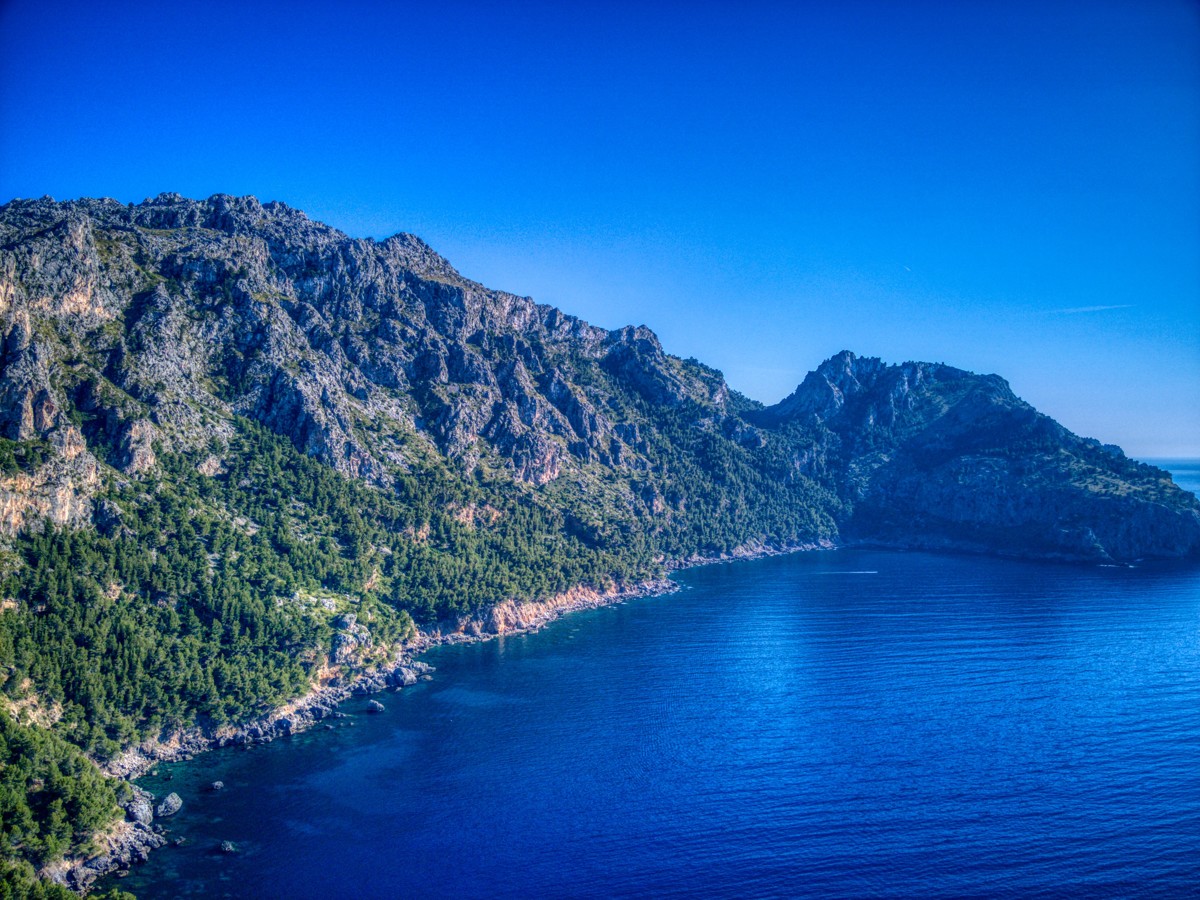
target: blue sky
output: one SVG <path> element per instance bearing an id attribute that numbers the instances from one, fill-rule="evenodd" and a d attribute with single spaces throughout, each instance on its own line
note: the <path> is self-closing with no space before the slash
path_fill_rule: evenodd
<path id="1" fill-rule="evenodd" d="M 197 198 L 220 192 L 283 200 L 358 237 L 417 232 L 472 279 L 551 303 L 606 327 L 643 322 L 658 332 L 668 350 L 722 368 L 732 386 L 764 402 L 779 400 L 819 361 L 844 348 L 894 361 L 923 358 L 1006 376 L 1020 395 L 1079 433 L 1121 444 L 1134 456 L 1200 454 L 1200 4 L 1149 0 L 1075 2 L 579 3 L 69 3 L 0 1 L 0 202 L 16 197 L 110 196 L 133 202 L 169 189 Z"/>

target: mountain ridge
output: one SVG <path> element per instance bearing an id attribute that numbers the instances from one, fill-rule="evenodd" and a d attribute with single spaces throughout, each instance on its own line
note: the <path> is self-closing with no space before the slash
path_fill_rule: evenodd
<path id="1" fill-rule="evenodd" d="M 893 451 L 936 424 L 949 448 L 1008 452 L 998 434 L 987 448 L 971 433 L 981 421 L 1002 420 L 1035 443 L 1037 438 L 1089 456 L 1091 446 L 1015 396 L 1004 379 L 934 363 L 908 362 L 896 366 L 844 350 L 822 363 L 779 403 L 766 407 L 733 391 L 717 371 L 667 355 L 653 332 L 641 325 L 605 330 L 526 297 L 486 288 L 464 276 L 420 238 L 403 232 L 379 241 L 352 238 L 285 204 L 219 194 L 201 202 L 165 193 L 137 205 L 107 200 L 13 201 L 0 208 L 0 241 L 5 253 L 0 285 L 0 313 L 6 320 L 0 427 L 11 440 L 51 434 L 64 409 L 104 410 L 105 425 L 55 437 L 60 458 L 83 456 L 73 484 L 93 484 L 87 448 L 96 443 L 116 445 L 106 461 L 132 474 L 153 466 L 153 444 L 186 448 L 225 437 L 229 415 L 248 415 L 343 473 L 385 487 L 407 454 L 435 453 L 467 472 L 480 465 L 507 469 L 518 481 L 541 486 L 593 464 L 620 470 L 646 462 L 636 447 L 640 424 L 611 384 L 658 408 L 697 407 L 695 420 L 727 432 L 742 448 L 779 442 L 779 432 L 806 433 L 784 450 L 810 459 L 832 441 L 842 446 L 844 469 L 853 455 Z M 95 377 L 67 391 L 51 387 L 49 370 L 59 350 L 31 338 L 34 320 L 68 331 L 77 358 L 93 352 Z M 871 494 L 848 470 L 825 482 L 850 502 Z M 78 520 L 79 512 L 60 489 L 57 504 L 42 504 L 34 513 Z M 381 441 L 365 420 L 406 434 Z M 1139 555 L 1134 541 L 1116 541 L 1119 556 Z M 789 477 L 807 477 L 817 469 L 798 461 Z M 109 348 L 95 346 L 119 326 L 125 326 Z M 934 446 L 926 432 L 920 455 L 927 463 Z M 961 421 L 942 417 L 952 405 Z"/>

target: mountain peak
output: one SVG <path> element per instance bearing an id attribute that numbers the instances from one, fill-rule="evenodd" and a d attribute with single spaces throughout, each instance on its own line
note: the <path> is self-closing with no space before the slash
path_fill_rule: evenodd
<path id="1" fill-rule="evenodd" d="M 809 374 L 790 396 L 763 411 L 764 418 L 777 422 L 800 421 L 842 422 L 848 425 L 892 423 L 934 384 L 945 385 L 956 384 L 961 389 L 971 387 L 993 395 L 1002 403 L 1020 403 L 1005 380 L 995 375 L 981 375 L 940 363 L 911 361 L 891 366 L 878 357 L 860 356 L 844 349 L 823 362 Z"/>
<path id="2" fill-rule="evenodd" d="M 765 416 L 776 421 L 816 418 L 826 422 L 836 415 L 850 399 L 868 390 L 885 366 L 881 359 L 873 357 L 860 357 L 848 350 L 843 350 L 823 362 L 813 371 L 809 373 L 793 393 L 779 403 L 763 411 Z"/>
<path id="3" fill-rule="evenodd" d="M 466 283 L 467 281 L 444 256 L 438 253 L 421 238 L 410 233 L 401 232 L 391 236 L 380 242 L 380 246 L 389 254 L 403 261 L 404 265 L 420 275 L 436 280 L 454 283 Z"/>

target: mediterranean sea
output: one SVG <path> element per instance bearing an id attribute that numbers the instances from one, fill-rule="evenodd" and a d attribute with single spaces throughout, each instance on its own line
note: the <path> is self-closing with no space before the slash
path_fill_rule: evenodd
<path id="1" fill-rule="evenodd" d="M 963 556 L 837 549 L 706 567 L 677 574 L 680 592 L 568 616 L 536 633 L 437 649 L 422 657 L 438 668 L 432 681 L 379 697 L 387 712 L 370 716 L 365 698 L 347 702 L 336 725 L 254 748 L 209 753 L 139 781 L 157 795 L 178 791 L 184 810 L 164 823 L 185 845 L 165 847 L 118 884 L 143 898 L 190 897 L 1001 897 L 1179 897 L 1200 892 L 1200 566 L 1152 562 L 1132 568 L 1036 563 Z M 239 852 L 219 854 L 220 842 L 233 841 Z M 216 794 L 203 789 L 218 778 L 227 787 Z"/>

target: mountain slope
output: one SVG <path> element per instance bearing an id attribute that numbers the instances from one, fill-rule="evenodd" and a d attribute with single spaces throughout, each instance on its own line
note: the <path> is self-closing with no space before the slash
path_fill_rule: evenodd
<path id="1" fill-rule="evenodd" d="M 752 477 L 768 468 L 764 438 L 736 415 L 750 403 L 729 391 L 719 373 L 666 355 L 652 333 L 642 327 L 605 331 L 546 306 L 469 282 L 417 239 L 403 234 L 382 242 L 353 240 L 282 205 L 219 196 L 200 203 L 166 195 L 135 208 L 104 201 L 14 203 L 5 208 L 0 227 L 5 275 L 0 302 L 9 333 L 0 391 L 8 398 L 0 423 L 8 438 L 51 440 L 83 450 L 79 472 L 57 472 L 47 481 L 65 496 L 86 495 L 97 477 L 89 454 L 130 475 L 152 470 L 157 447 L 189 453 L 224 446 L 234 415 L 254 419 L 340 472 L 386 488 L 402 472 L 428 465 L 447 467 L 457 474 L 539 486 L 554 482 L 593 509 L 600 480 L 621 473 L 607 489 L 606 513 L 633 520 L 676 513 L 662 504 L 675 481 L 663 471 L 682 448 L 688 460 L 717 451 Z M 82 503 L 30 511 L 62 522 L 87 520 Z M 809 523 L 814 532 L 831 529 L 831 521 Z M 831 497 L 805 505 L 829 509 Z M 80 418 L 81 442 L 68 423 Z M 8 527 L 23 523 L 14 509 Z"/>

